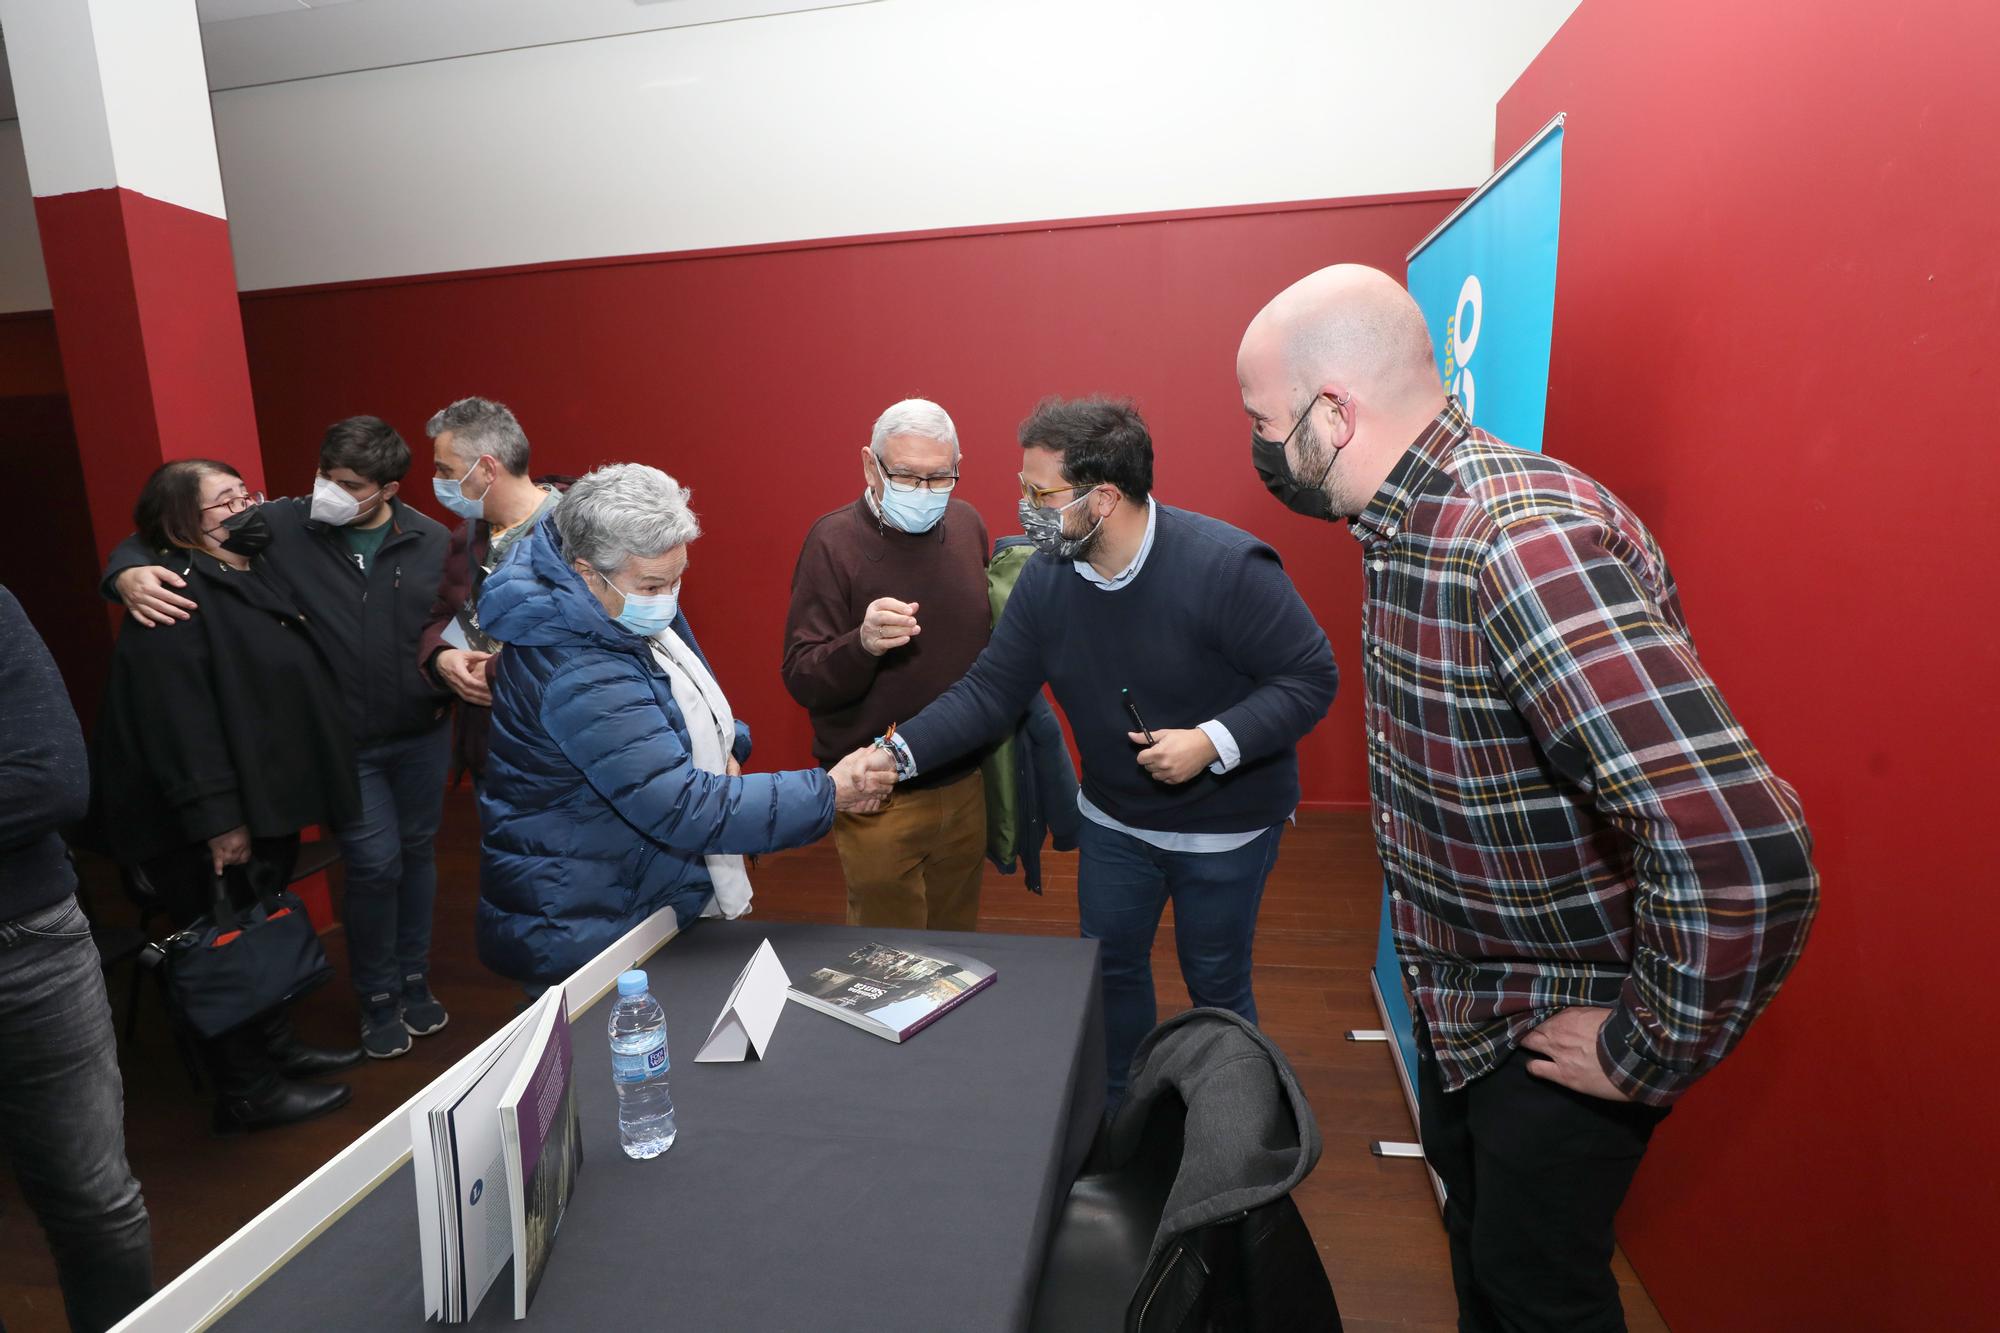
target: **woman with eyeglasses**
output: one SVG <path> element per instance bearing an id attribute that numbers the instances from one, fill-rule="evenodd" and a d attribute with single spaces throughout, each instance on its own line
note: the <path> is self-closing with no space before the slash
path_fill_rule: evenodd
<path id="1" fill-rule="evenodd" d="M 184 578 L 199 609 L 185 620 L 145 629 L 128 617 L 119 634 L 93 748 L 92 840 L 121 864 L 142 869 L 176 923 L 184 926 L 208 909 L 214 876 L 225 875 L 235 901 L 248 905 L 255 891 L 288 884 L 305 826 L 338 827 L 359 815 L 353 753 L 331 670 L 309 635 L 292 595 L 259 558 L 270 537 L 258 507 L 262 500 L 228 463 L 192 458 L 166 463 L 150 476 L 134 509 L 135 526 L 160 563 Z M 293 1082 L 356 1064 L 360 1051 L 323 1051 L 300 1044 L 282 1010 L 203 1045 L 216 1090 L 215 1130 L 230 1133 L 291 1123 L 336 1109 L 349 1099 L 346 1085 Z"/>

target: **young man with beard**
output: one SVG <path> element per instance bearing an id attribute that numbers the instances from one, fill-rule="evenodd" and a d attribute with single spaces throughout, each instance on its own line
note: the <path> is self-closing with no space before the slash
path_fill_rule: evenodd
<path id="1" fill-rule="evenodd" d="M 875 753 L 877 770 L 902 782 L 998 738 L 1046 683 L 1068 719 L 1083 762 L 1078 895 L 1081 934 L 1100 941 L 1109 1103 L 1121 1100 L 1134 1051 L 1157 1019 L 1150 950 L 1165 903 L 1173 901 L 1179 965 L 1194 1005 L 1223 1007 L 1255 1021 L 1251 950 L 1263 887 L 1300 796 L 1296 744 L 1327 713 L 1338 683 L 1331 648 L 1268 544 L 1215 519 L 1159 503 L 1152 495 L 1153 446 L 1144 421 L 1128 401 L 1046 399 L 1022 425 L 1021 521 L 1040 550 L 1024 569 L 990 643 L 964 678 L 894 732 Z"/>

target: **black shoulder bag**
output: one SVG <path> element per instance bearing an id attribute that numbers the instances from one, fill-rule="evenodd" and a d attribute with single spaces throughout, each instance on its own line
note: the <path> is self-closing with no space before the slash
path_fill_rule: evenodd
<path id="1" fill-rule="evenodd" d="M 331 968 L 301 899 L 282 886 L 260 891 L 249 907 L 239 911 L 231 900 L 224 874 L 213 877 L 211 912 L 149 950 L 165 969 L 166 989 L 178 1017 L 199 1037 L 214 1038 L 263 1016 L 331 979 Z"/>

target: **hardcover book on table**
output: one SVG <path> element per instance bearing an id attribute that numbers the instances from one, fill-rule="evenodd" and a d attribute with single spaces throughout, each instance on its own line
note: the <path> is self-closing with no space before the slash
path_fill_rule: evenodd
<path id="1" fill-rule="evenodd" d="M 410 1120 L 426 1315 L 447 1324 L 469 1321 L 509 1260 L 515 1260 L 515 1318 L 522 1318 L 545 1264 L 581 1161 L 569 1031 L 563 990 L 556 986 L 412 1102 Z"/>
<path id="2" fill-rule="evenodd" d="M 871 942 L 811 972 L 790 988 L 789 999 L 894 1042 L 902 1042 L 995 981 L 994 968 L 966 955 L 935 948 L 925 953 Z"/>
<path id="3" fill-rule="evenodd" d="M 513 1245 L 515 1318 L 524 1318 L 542 1278 L 582 1162 L 582 1142 L 577 1116 L 570 1027 L 561 988 L 553 989 L 554 1000 L 541 1005 L 528 1047 L 534 1058 L 523 1062 L 500 1102 L 499 1113 L 509 1191 Z"/>
<path id="4" fill-rule="evenodd" d="M 410 1113 L 414 1176 L 418 1201 L 426 1313 L 448 1324 L 468 1321 L 511 1255 L 510 1194 L 498 1109 L 504 1087 L 526 1057 L 532 1018 L 524 1013 L 513 1020 L 414 1101 Z"/>

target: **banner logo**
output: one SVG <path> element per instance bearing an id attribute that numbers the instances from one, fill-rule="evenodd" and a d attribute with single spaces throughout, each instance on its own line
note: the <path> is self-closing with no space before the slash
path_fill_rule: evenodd
<path id="1" fill-rule="evenodd" d="M 1476 350 L 1483 320 L 1483 287 L 1477 274 L 1468 274 L 1460 288 L 1453 312 L 1446 321 L 1444 378 L 1452 394 L 1459 399 L 1468 420 L 1476 420 L 1475 385 L 1470 363 Z"/>

